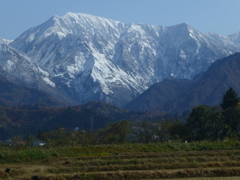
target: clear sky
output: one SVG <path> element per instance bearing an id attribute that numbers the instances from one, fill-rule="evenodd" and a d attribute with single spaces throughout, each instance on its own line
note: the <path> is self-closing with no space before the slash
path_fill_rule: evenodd
<path id="1" fill-rule="evenodd" d="M 54 15 L 59 15 L 61 16 L 68 12 L 83 13 L 104 17 L 126 23 L 141 23 L 155 25 L 167 26 L 174 25 L 185 22 L 202 32 L 213 32 L 225 35 L 233 34 L 240 31 L 240 0 L 0 0 L 0 38 L 10 39 L 14 39 L 26 30 L 30 28 L 38 25 L 44 22 Z"/>

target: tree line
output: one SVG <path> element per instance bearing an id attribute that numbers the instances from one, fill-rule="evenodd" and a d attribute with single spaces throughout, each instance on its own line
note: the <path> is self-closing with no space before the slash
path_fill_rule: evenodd
<path id="1" fill-rule="evenodd" d="M 223 96 L 222 101 L 218 106 L 213 106 L 201 105 L 193 108 L 185 121 L 177 118 L 173 119 L 152 121 L 136 121 L 124 120 L 111 123 L 107 126 L 96 131 L 68 131 L 63 128 L 56 129 L 52 131 L 43 133 L 38 136 L 38 138 L 46 142 L 49 146 L 76 145 L 85 145 L 108 144 L 120 144 L 132 142 L 143 143 L 165 142 L 172 141 L 178 141 L 182 142 L 191 141 L 202 141 L 206 140 L 211 141 L 215 141 L 234 138 L 238 138 L 240 135 L 240 99 L 235 91 L 230 87 Z"/>
<path id="2" fill-rule="evenodd" d="M 204 105 L 194 107 L 188 117 L 186 125 L 189 130 L 191 139 L 199 141 L 202 140 L 222 140 L 226 138 L 238 138 L 240 135 L 240 99 L 235 91 L 230 87 L 224 95 L 221 102 L 219 106 L 211 107 Z"/>
<path id="3" fill-rule="evenodd" d="M 183 116 L 175 115 L 143 113 L 135 113 L 123 110 L 101 103 L 91 103 L 87 105 L 88 109 L 81 107 L 71 107 L 59 109 L 57 108 L 51 108 L 44 106 L 14 108 L 0 107 L 0 117 L 2 120 L 2 127 L 0 127 L 0 136 L 6 138 L 15 137 L 15 139 L 23 139 L 30 142 L 36 139 L 43 141 L 49 146 L 63 146 L 86 145 L 109 144 L 120 144 L 132 142 L 145 143 L 176 141 L 184 142 L 187 141 L 201 141 L 206 140 L 211 141 L 215 141 L 240 137 L 240 99 L 235 91 L 230 87 L 223 96 L 222 100 L 218 106 L 213 106 L 202 105 L 194 107 L 184 119 Z M 5 128 L 3 123 L 12 123 L 11 128 Z M 23 124 L 17 124 L 16 119 Z M 23 134 L 23 132 L 28 132 L 28 134 Z M 121 116 L 121 118 L 116 118 Z"/>

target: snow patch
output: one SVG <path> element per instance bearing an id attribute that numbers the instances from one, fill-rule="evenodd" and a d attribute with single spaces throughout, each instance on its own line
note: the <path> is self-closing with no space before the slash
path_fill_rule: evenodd
<path id="1" fill-rule="evenodd" d="M 186 60 L 186 56 L 187 57 L 184 51 L 182 49 L 180 52 L 180 56 L 181 58 Z"/>
<path id="2" fill-rule="evenodd" d="M 57 87 L 56 86 L 51 80 L 48 79 L 50 78 L 45 77 L 41 78 L 48 84 L 53 87 Z"/>
<path id="3" fill-rule="evenodd" d="M 35 36 L 35 33 L 31 33 L 28 37 L 26 41 L 29 42 L 33 41 Z"/>

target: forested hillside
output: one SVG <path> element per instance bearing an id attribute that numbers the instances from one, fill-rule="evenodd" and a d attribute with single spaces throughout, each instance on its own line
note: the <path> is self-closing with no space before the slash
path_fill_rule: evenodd
<path id="1" fill-rule="evenodd" d="M 92 131 L 96 131 L 107 126 L 111 123 L 122 120 L 127 120 L 131 121 L 140 120 L 140 121 L 147 120 L 151 121 L 165 117 L 170 116 L 162 112 L 154 112 L 150 113 L 146 112 L 133 112 L 119 108 L 110 104 L 102 102 L 90 102 L 83 105 L 76 106 L 62 107 L 63 108 L 47 106 L 46 104 L 42 103 L 34 105 L 12 106 L 0 106 L 0 118 L 1 122 L 0 131 L 0 140 L 16 136 L 26 137 L 27 136 L 35 135 L 39 132 L 47 132 L 61 127 L 67 129 L 67 131 L 72 131 L 77 128 L 79 130 Z"/>
<path id="2" fill-rule="evenodd" d="M 219 104 L 223 95 L 229 87 L 233 87 L 236 92 L 240 94 L 240 53 L 236 53 L 236 54 L 229 56 L 215 62 L 209 67 L 207 71 L 199 75 L 197 79 L 190 81 L 173 79 L 169 79 L 162 82 L 157 83 L 152 86 L 146 91 L 126 106 L 129 110 L 148 111 L 155 111 L 178 112 L 182 112 L 191 110 L 195 106 L 203 104 L 207 105 L 212 106 Z"/>

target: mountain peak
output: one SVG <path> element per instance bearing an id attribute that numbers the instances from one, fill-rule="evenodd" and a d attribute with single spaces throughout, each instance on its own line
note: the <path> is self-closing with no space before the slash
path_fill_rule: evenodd
<path id="1" fill-rule="evenodd" d="M 185 30 L 193 29 L 190 25 L 184 22 L 182 23 L 171 26 L 169 26 L 169 28 L 173 28 Z"/>
<path id="2" fill-rule="evenodd" d="M 78 13 L 69 12 L 65 14 L 66 15 L 60 16 L 58 17 L 64 18 L 68 18 L 81 19 L 85 18 L 86 19 L 96 20 L 97 19 L 107 19 L 102 17 L 91 15 L 92 14 Z"/>
<path id="3" fill-rule="evenodd" d="M 195 29 L 188 24 L 184 22 L 185 23 L 176 24 L 178 25 L 169 26 L 165 27 L 165 33 L 169 34 L 169 36 L 173 36 L 172 37 L 177 38 L 180 40 L 181 39 L 185 39 L 191 37 L 191 38 L 195 38 L 195 36 L 202 37 L 204 36 L 204 34 Z M 168 37 L 170 38 L 172 38 L 170 37 Z"/>
<path id="4" fill-rule="evenodd" d="M 185 22 L 182 23 L 178 24 L 175 26 L 187 27 L 187 28 L 191 26 L 187 23 Z"/>
<path id="5" fill-rule="evenodd" d="M 88 102 L 90 100 L 100 100 L 113 103 L 121 106 L 125 103 L 141 93 L 154 83 L 170 77 L 182 79 L 191 79 L 198 73 L 206 70 L 213 61 L 228 55 L 235 51 L 234 44 L 224 45 L 227 43 L 217 43 L 212 39 L 196 30 L 186 23 L 182 23 L 174 26 L 163 27 L 139 24 L 126 24 L 116 21 L 100 17 L 87 14 L 70 12 L 62 16 L 54 16 L 46 22 L 25 32 L 11 44 L 15 48 L 27 54 L 36 64 L 49 73 L 49 78 L 61 91 L 80 103 Z"/>
<path id="6" fill-rule="evenodd" d="M 41 31 L 44 36 L 48 36 L 52 34 L 56 34 L 57 35 L 61 38 L 63 38 L 70 34 L 79 36 L 80 37 L 86 37 L 87 35 L 83 33 L 91 34 L 91 36 L 95 34 L 96 30 L 99 31 L 107 33 L 109 29 L 109 27 L 112 29 L 117 29 L 120 22 L 108 19 L 101 17 L 91 15 L 82 13 L 75 13 L 69 12 L 62 16 L 55 15 L 45 23 L 43 25 L 39 25 L 41 29 L 43 26 L 45 31 Z"/>

